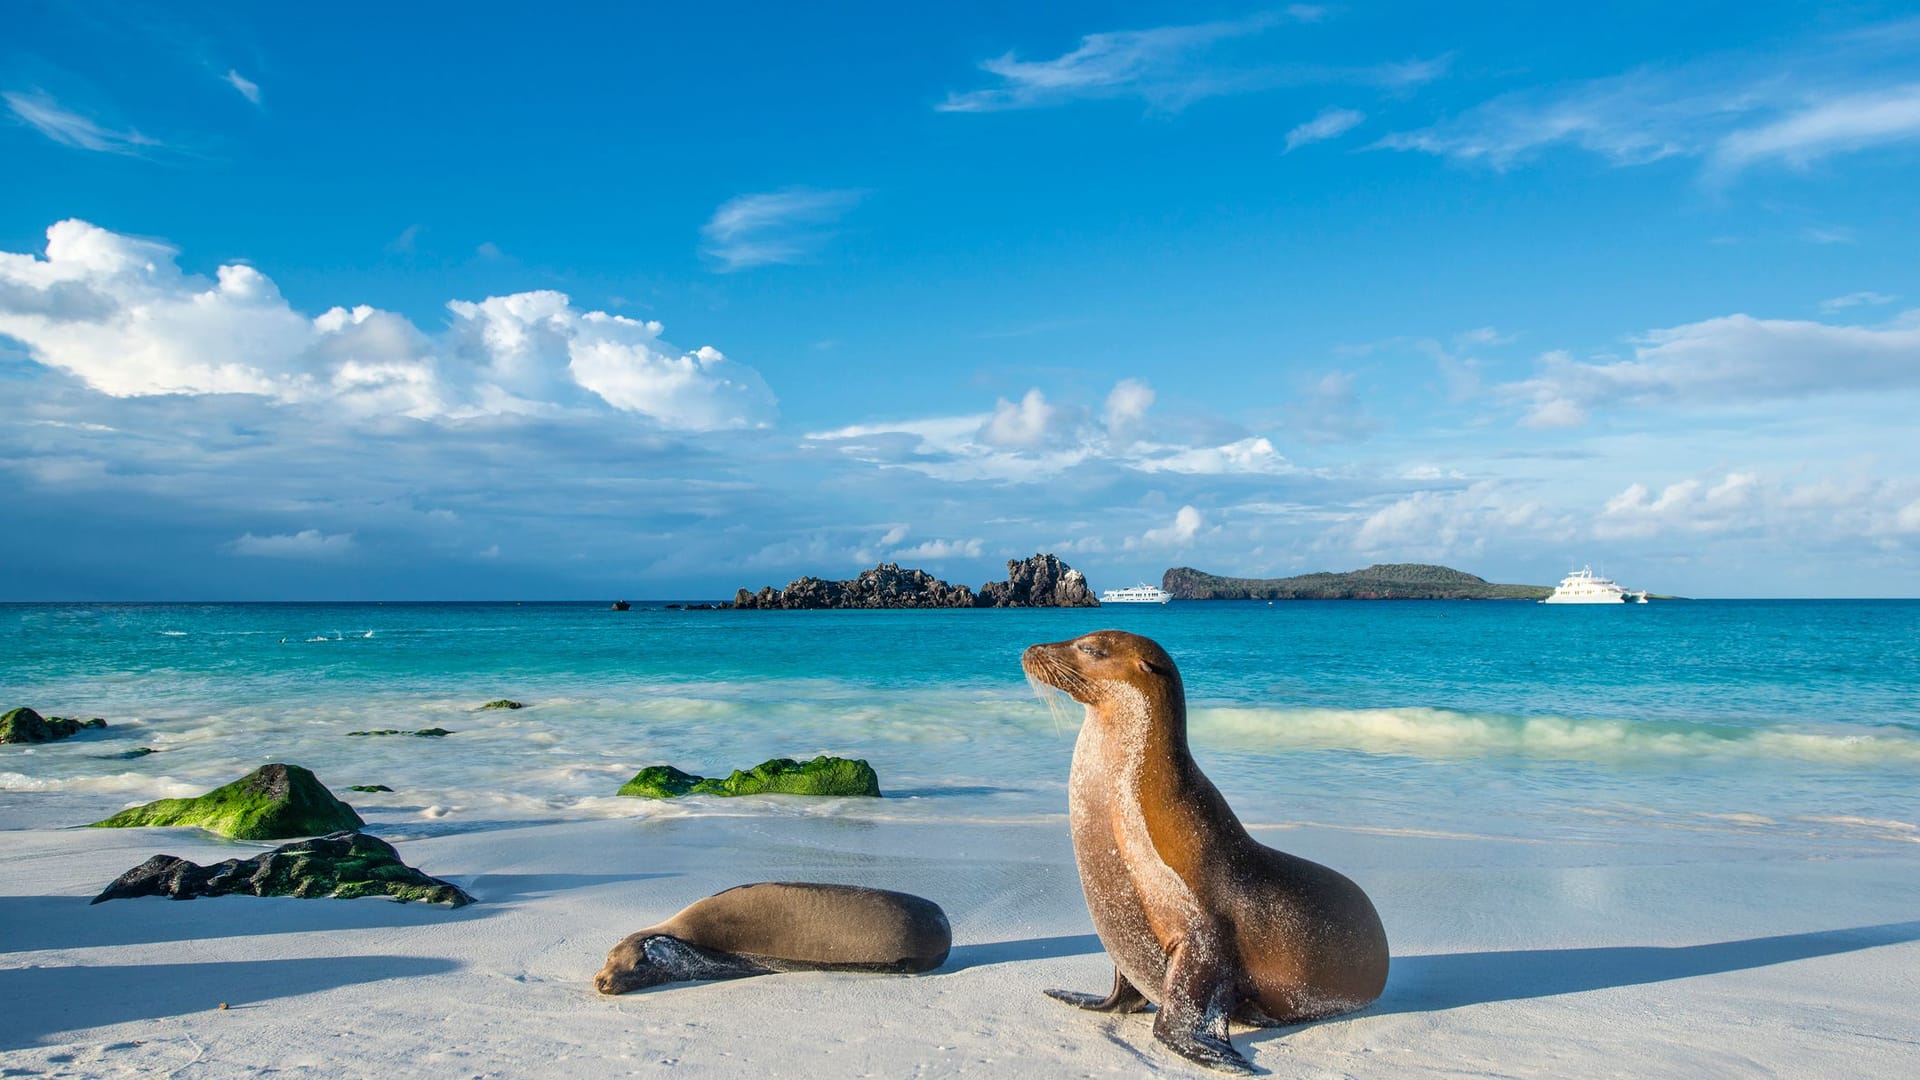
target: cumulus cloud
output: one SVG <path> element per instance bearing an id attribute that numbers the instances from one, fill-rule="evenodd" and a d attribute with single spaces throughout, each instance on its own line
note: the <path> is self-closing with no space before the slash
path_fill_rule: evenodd
<path id="1" fill-rule="evenodd" d="M 1357 110 L 1341 108 L 1330 108 L 1323 111 L 1314 118 L 1295 127 L 1288 132 L 1285 142 L 1285 152 L 1291 152 L 1300 147 L 1336 138 L 1362 123 L 1365 119 L 1365 114 Z"/>
<path id="2" fill-rule="evenodd" d="M 802 262 L 814 254 L 832 235 L 831 227 L 863 199 L 864 191 L 791 189 L 779 192 L 747 194 L 736 197 L 721 205 L 702 229 L 705 253 L 715 260 L 723 273 L 759 266 Z"/>
<path id="3" fill-rule="evenodd" d="M 1117 442 L 1122 441 L 1136 433 L 1156 397 L 1154 390 L 1143 380 L 1128 378 L 1117 383 L 1107 396 L 1103 415 L 1109 436 Z"/>
<path id="4" fill-rule="evenodd" d="M 897 561 L 918 559 L 935 560 L 954 558 L 977 558 L 982 555 L 983 541 L 977 538 L 964 540 L 930 540 L 914 546 L 893 551 L 892 558 Z"/>
<path id="5" fill-rule="evenodd" d="M 38 90 L 30 92 L 3 91 L 0 96 L 15 117 L 61 145 L 97 152 L 137 155 L 144 149 L 162 147 L 161 143 L 134 130 L 114 130 L 91 118 L 63 106 L 49 94 Z"/>
<path id="6" fill-rule="evenodd" d="M 227 548 L 233 554 L 252 557 L 295 559 L 336 559 L 349 554 L 354 548 L 353 533 L 325 534 L 316 529 L 307 529 L 296 533 L 259 536 L 249 532 L 231 542 Z"/>
<path id="7" fill-rule="evenodd" d="M 1017 403 L 999 399 L 992 415 L 982 427 L 980 433 L 981 440 L 991 446 L 1015 448 L 1031 448 L 1039 446 L 1049 438 L 1058 410 L 1048 403 L 1040 389 L 1033 388 Z"/>
<path id="8" fill-rule="evenodd" d="M 1124 545 L 1127 549 L 1148 548 L 1176 548 L 1190 543 L 1200 532 L 1204 525 L 1203 515 L 1192 505 L 1184 505 L 1177 512 L 1172 522 L 1166 526 L 1148 530 L 1138 537 L 1128 539 Z"/>
<path id="9" fill-rule="evenodd" d="M 1551 531 L 1556 527 L 1536 501 L 1517 499 L 1496 481 L 1482 481 L 1460 490 L 1422 490 L 1399 498 L 1372 512 L 1362 521 L 1351 543 L 1355 550 L 1377 556 L 1396 558 L 1441 558 L 1458 554 L 1476 554 L 1483 550 L 1488 539 L 1519 530 Z"/>
<path id="10" fill-rule="evenodd" d="M 1106 464 L 1148 473 L 1200 476 L 1279 475 L 1298 471 L 1265 437 L 1248 437 L 1222 445 L 1198 446 L 1146 442 L 1131 435 L 1152 401 L 1152 390 L 1137 380 L 1123 380 L 1109 395 L 1098 427 L 1087 408 L 1055 406 L 1035 387 L 1018 402 L 1000 399 L 992 413 L 865 423 L 806 434 L 809 444 L 831 447 L 852 458 L 885 467 L 906 468 L 943 480 L 986 480 L 1035 483 L 1048 480 L 1079 465 Z"/>
<path id="11" fill-rule="evenodd" d="M 361 413 L 432 419 L 605 407 L 647 417 L 665 429 L 704 430 L 765 425 L 774 413 L 774 397 L 757 372 L 707 346 L 686 353 L 661 340 L 662 324 L 574 308 L 566 294 L 546 290 L 449 304 L 454 326 L 443 334 L 429 336 L 400 315 L 365 306 L 337 307 L 311 318 L 293 310 L 267 275 L 241 263 L 219 267 L 213 280 L 181 272 L 173 248 L 70 219 L 49 227 L 45 256 L 0 252 L 0 334 L 22 342 L 35 362 L 73 374 L 95 390 L 114 396 L 248 394 L 284 403 L 327 402 Z"/>
<path id="12" fill-rule="evenodd" d="M 1720 532 L 1746 524 L 1742 519 L 1755 500 L 1758 477 L 1751 473 L 1730 473 L 1710 488 L 1694 478 L 1666 486 L 1656 498 L 1644 484 L 1635 483 L 1607 501 L 1595 525 L 1595 534 L 1604 539 L 1651 536 L 1673 528 L 1696 532 Z"/>
<path id="13" fill-rule="evenodd" d="M 1131 463 L 1142 472 L 1213 476 L 1236 474 L 1281 474 L 1295 471 L 1294 465 L 1276 451 L 1269 439 L 1262 437 L 1250 437 L 1220 446 L 1179 448 L 1143 446 L 1140 454 Z"/>

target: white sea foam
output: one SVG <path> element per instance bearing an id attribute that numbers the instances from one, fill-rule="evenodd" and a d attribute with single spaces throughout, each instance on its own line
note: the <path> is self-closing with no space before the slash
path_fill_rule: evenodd
<path id="1" fill-rule="evenodd" d="M 1190 730 L 1196 740 L 1215 745 L 1268 749 L 1345 749 L 1433 758 L 1515 757 L 1603 762 L 1638 758 L 1741 757 L 1818 762 L 1836 765 L 1920 765 L 1920 739 L 1898 727 L 1839 733 L 1781 728 L 1741 728 L 1639 721 L 1477 714 L 1427 708 L 1351 710 L 1315 709 L 1201 708 L 1190 713 Z"/>

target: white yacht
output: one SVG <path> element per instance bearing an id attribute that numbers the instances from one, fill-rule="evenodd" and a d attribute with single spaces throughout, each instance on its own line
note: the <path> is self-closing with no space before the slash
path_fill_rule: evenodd
<path id="1" fill-rule="evenodd" d="M 1551 595 L 1539 602 L 1549 604 L 1604 604 L 1646 602 L 1648 593 L 1643 590 L 1635 592 L 1626 590 L 1610 579 L 1594 575 L 1589 566 L 1567 575 Z"/>
<path id="2" fill-rule="evenodd" d="M 1121 603 L 1152 603 L 1165 604 L 1172 599 L 1172 594 L 1162 589 L 1148 584 L 1143 583 L 1127 588 L 1106 590 L 1099 595 L 1100 604 Z"/>

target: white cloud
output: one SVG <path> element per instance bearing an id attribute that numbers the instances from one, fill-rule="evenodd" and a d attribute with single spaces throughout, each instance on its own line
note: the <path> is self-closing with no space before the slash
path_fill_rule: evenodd
<path id="1" fill-rule="evenodd" d="M 832 235 L 829 228 L 864 198 L 864 191 L 792 189 L 780 192 L 740 195 L 721 205 L 703 228 L 704 252 L 717 261 L 723 273 L 764 265 L 797 263 L 809 257 Z"/>
<path id="2" fill-rule="evenodd" d="M 1075 49 L 1048 60 L 1019 60 L 1013 52 L 981 62 L 978 67 L 999 80 L 998 85 L 951 95 L 936 107 L 939 111 L 980 113 L 1055 106 L 1081 100 L 1140 98 L 1159 111 L 1176 111 L 1202 99 L 1290 85 L 1344 83 L 1396 88 L 1420 84 L 1438 77 L 1448 64 L 1445 58 L 1353 68 L 1272 64 L 1216 54 L 1231 43 L 1256 37 L 1285 22 L 1312 23 L 1326 16 L 1325 8 L 1299 4 L 1278 13 L 1261 13 L 1244 19 L 1084 35 Z"/>
<path id="3" fill-rule="evenodd" d="M 1340 108 L 1328 108 L 1314 118 L 1291 129 L 1286 136 L 1285 151 L 1291 152 L 1299 147 L 1336 138 L 1357 126 L 1365 120 L 1365 113 L 1356 110 Z"/>
<path id="4" fill-rule="evenodd" d="M 1262 437 L 1250 437 L 1228 444 L 1212 447 L 1180 447 L 1140 446 L 1139 456 L 1130 458 L 1129 463 L 1143 472 L 1214 476 L 1218 475 L 1251 474 L 1279 475 L 1296 471 L 1294 466 L 1275 450 L 1269 439 Z"/>
<path id="5" fill-rule="evenodd" d="M 258 106 L 261 102 L 261 91 L 257 84 L 241 75 L 233 68 L 222 78 L 250 102 Z"/>
<path id="6" fill-rule="evenodd" d="M 1459 491 L 1422 490 L 1400 498 L 1365 517 L 1354 536 L 1352 546 L 1360 552 L 1400 559 L 1442 558 L 1459 554 L 1476 554 L 1483 550 L 1487 539 L 1526 529 L 1546 529 L 1552 526 L 1535 502 L 1514 500 L 1496 481 L 1482 481 Z"/>
<path id="7" fill-rule="evenodd" d="M 1734 131 L 1721 138 L 1713 151 L 1716 167 L 1732 170 L 1774 158 L 1797 168 L 1834 154 L 1920 138 L 1920 82 L 1837 96 L 1795 110 L 1769 123 Z"/>
<path id="8" fill-rule="evenodd" d="M 879 542 L 881 547 L 889 547 L 899 544 L 910 533 L 910 526 L 903 524 L 893 525 L 884 535 Z"/>
<path id="9" fill-rule="evenodd" d="M 1842 479 L 1827 477 L 1794 486 L 1752 471 L 1737 471 L 1706 478 L 1690 478 L 1664 485 L 1656 496 L 1648 485 L 1637 481 L 1605 501 L 1592 526 L 1596 538 L 1618 541 L 1677 536 L 1693 538 L 1745 534 L 1807 550 L 1844 537 L 1848 542 L 1909 539 L 1920 530 L 1920 502 L 1910 502 L 1916 489 L 1913 481 L 1876 480 L 1861 474 Z"/>
<path id="10" fill-rule="evenodd" d="M 980 441 L 992 446 L 1007 448 L 1034 448 L 1048 440 L 1058 411 L 1047 402 L 1040 389 L 1032 388 L 1018 404 L 1002 399 L 998 400 L 993 414 L 980 430 Z"/>
<path id="11" fill-rule="evenodd" d="M 0 93 L 0 97 L 16 117 L 60 144 L 89 151 L 136 155 L 144 148 L 158 148 L 162 143 L 133 130 L 118 131 L 103 126 L 94 120 L 62 106 L 50 95 L 40 91 L 28 93 L 9 91 Z"/>
<path id="12" fill-rule="evenodd" d="M 1146 548 L 1174 548 L 1188 544 L 1199 534 L 1204 525 L 1203 515 L 1192 505 L 1184 505 L 1177 512 L 1172 522 L 1167 526 L 1148 530 L 1139 537 L 1128 539 L 1124 545 L 1127 549 Z"/>
<path id="13" fill-rule="evenodd" d="M 268 276 L 247 265 L 221 265 L 212 280 L 180 272 L 174 249 L 70 219 L 49 228 L 45 257 L 0 252 L 0 334 L 21 341 L 36 362 L 68 372 L 102 393 L 118 397 L 248 393 L 283 403 L 332 402 L 359 414 L 440 418 L 609 406 L 684 431 L 766 425 L 774 413 L 774 398 L 758 374 L 708 346 L 685 353 L 660 340 L 661 325 L 573 307 L 565 294 L 545 290 L 447 305 L 455 323 L 445 335 L 429 336 L 398 314 L 366 307 L 336 307 L 310 319 L 291 308 Z"/>
<path id="14" fill-rule="evenodd" d="M 912 547 L 892 551 L 893 560 L 936 560 L 954 558 L 979 558 L 983 550 L 983 541 L 979 539 L 969 539 L 962 541 L 938 540 L 927 541 Z"/>
<path id="15" fill-rule="evenodd" d="M 1119 381 L 1108 394 L 1105 404 L 1104 417 L 1110 439 L 1121 442 L 1136 433 L 1156 398 L 1154 390 L 1143 380 L 1128 378 Z"/>
<path id="16" fill-rule="evenodd" d="M 1804 38 L 1778 51 L 1710 55 L 1680 66 L 1644 67 L 1605 77 L 1507 92 L 1421 130 L 1394 133 L 1374 144 L 1383 148 L 1418 151 L 1504 170 L 1555 147 L 1573 147 L 1598 155 L 1617 166 L 1641 165 L 1674 157 L 1702 158 L 1710 175 L 1724 178 L 1764 162 L 1803 166 L 1822 158 L 1920 138 L 1920 84 L 1911 81 L 1910 48 L 1882 34 L 1856 33 Z"/>
<path id="17" fill-rule="evenodd" d="M 1851 244 L 1857 242 L 1857 235 L 1852 228 L 1845 226 L 1810 226 L 1801 230 L 1801 236 L 1809 242 L 1822 245 Z"/>
<path id="18" fill-rule="evenodd" d="M 1644 406 L 1684 402 L 1762 401 L 1834 393 L 1871 391 L 1920 386 L 1920 325 L 1909 322 L 1876 329 L 1805 321 L 1756 319 L 1743 313 L 1650 332 L 1638 339 L 1631 360 L 1578 361 L 1563 351 L 1544 354 L 1536 377 L 1499 388 L 1503 395 L 1529 405 L 1523 423 L 1533 427 L 1564 427 L 1582 423 L 1593 408 L 1615 404 Z"/>
<path id="19" fill-rule="evenodd" d="M 1822 301 L 1820 308 L 1823 313 L 1831 314 L 1842 310 L 1859 306 L 1883 305 L 1895 302 L 1899 297 L 1871 291 L 1860 291 Z"/>
<path id="20" fill-rule="evenodd" d="M 292 534 L 280 534 L 257 536 L 249 532 L 231 542 L 227 548 L 233 554 L 254 557 L 297 559 L 336 559 L 349 554 L 355 547 L 352 533 L 324 534 L 316 529 L 308 529 Z"/>

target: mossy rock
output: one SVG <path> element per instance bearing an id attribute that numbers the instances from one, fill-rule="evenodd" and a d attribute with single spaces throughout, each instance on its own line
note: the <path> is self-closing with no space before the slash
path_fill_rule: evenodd
<path id="1" fill-rule="evenodd" d="M 18 707 L 0 716 L 0 743 L 44 743 L 68 738 L 83 730 L 106 728 L 106 720 L 97 718 L 84 720 L 61 717 L 43 717 L 32 708 Z"/>
<path id="2" fill-rule="evenodd" d="M 802 763 L 788 758 L 771 759 L 748 770 L 737 770 L 725 778 L 703 778 L 666 765 L 645 768 L 619 789 L 618 795 L 654 798 L 670 798 L 693 794 L 728 796 L 776 794 L 880 797 L 877 774 L 865 760 L 823 756 Z"/>
<path id="3" fill-rule="evenodd" d="M 525 707 L 523 703 L 508 699 L 498 699 L 478 707 L 483 710 L 498 709 L 517 710 Z"/>
<path id="4" fill-rule="evenodd" d="M 418 737 L 443 737 L 456 732 L 436 727 L 434 728 L 409 731 L 397 729 L 387 729 L 354 731 L 346 733 L 349 737 L 406 735 Z"/>
<path id="5" fill-rule="evenodd" d="M 357 830 L 365 824 L 351 806 L 337 799 L 311 772 L 298 766 L 274 763 L 197 798 L 163 800 L 122 811 L 93 827 L 195 826 L 238 839 L 256 840 L 319 836 L 345 830 Z"/>
<path id="6" fill-rule="evenodd" d="M 229 860 L 206 867 L 169 855 L 157 855 L 118 878 L 92 902 L 143 896 L 167 896 L 178 899 L 237 894 L 304 898 L 386 896 L 402 901 L 445 903 L 458 908 L 474 899 L 452 883 L 431 877 L 403 863 L 394 848 L 382 840 L 359 832 L 344 831 L 279 847 L 249 860 Z"/>

